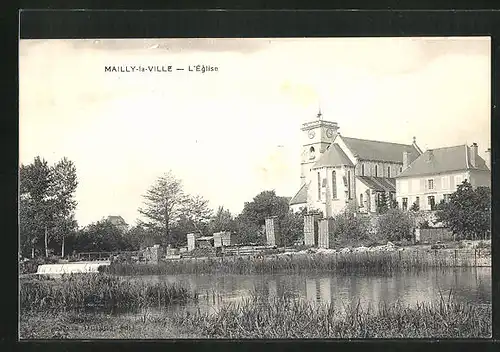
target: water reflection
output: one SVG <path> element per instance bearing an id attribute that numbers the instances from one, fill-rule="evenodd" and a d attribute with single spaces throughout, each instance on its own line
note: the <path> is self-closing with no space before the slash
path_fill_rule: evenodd
<path id="1" fill-rule="evenodd" d="M 267 297 L 287 296 L 314 302 L 331 304 L 337 309 L 343 309 L 347 304 L 377 307 L 383 304 L 391 305 L 398 302 L 406 306 L 427 302 L 437 302 L 440 298 L 448 299 L 450 292 L 454 299 L 460 302 L 467 302 L 475 304 L 491 304 L 491 268 L 455 268 L 430 270 L 418 273 L 402 272 L 390 276 L 364 275 L 341 276 L 329 275 L 226 275 L 222 276 L 208 275 L 147 276 L 130 278 L 134 280 L 141 280 L 162 281 L 181 284 L 199 293 L 200 300 L 198 304 L 185 307 L 177 307 L 169 308 L 174 310 L 191 309 L 201 310 L 205 312 L 212 312 L 227 303 L 237 303 L 250 296 L 255 291 Z"/>

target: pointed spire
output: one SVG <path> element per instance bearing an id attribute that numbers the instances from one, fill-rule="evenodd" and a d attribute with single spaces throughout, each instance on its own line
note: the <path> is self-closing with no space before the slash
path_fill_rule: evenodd
<path id="1" fill-rule="evenodd" d="M 317 116 L 320 121 L 322 116 L 321 108 L 320 106 L 319 109 Z"/>

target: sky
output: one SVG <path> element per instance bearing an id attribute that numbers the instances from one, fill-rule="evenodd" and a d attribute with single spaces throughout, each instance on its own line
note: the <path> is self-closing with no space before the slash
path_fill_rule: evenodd
<path id="1" fill-rule="evenodd" d="M 20 164 L 30 164 L 37 155 L 53 163 L 66 156 L 76 164 L 79 182 L 75 197 L 78 202 L 76 217 L 81 227 L 110 215 L 120 215 L 130 224 L 135 224 L 144 194 L 159 176 L 170 170 L 182 181 L 186 192 L 205 197 L 213 209 L 223 206 L 236 214 L 260 191 L 274 189 L 278 195 L 292 197 L 300 185 L 301 124 L 315 119 L 320 107 L 325 120 L 337 122 L 343 136 L 410 144 L 414 135 L 421 149 L 435 148 L 477 142 L 481 157 L 490 144 L 491 86 L 490 37 L 417 38 L 413 37 L 389 38 L 191 39 L 150 39 L 20 40 L 19 54 Z M 107 65 L 120 66 L 173 66 L 174 72 L 104 72 Z M 218 67 L 218 72 L 190 72 L 186 69 L 198 65 Z"/>

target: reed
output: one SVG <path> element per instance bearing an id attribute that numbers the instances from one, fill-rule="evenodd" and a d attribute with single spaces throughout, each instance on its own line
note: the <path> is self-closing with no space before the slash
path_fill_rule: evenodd
<path id="1" fill-rule="evenodd" d="M 266 339 L 287 338 L 436 338 L 486 338 L 492 336 L 491 307 L 482 308 L 474 305 L 457 303 L 451 300 L 442 300 L 433 304 L 419 304 L 415 307 L 393 306 L 381 305 L 377 309 L 362 308 L 360 304 L 351 305 L 339 310 L 328 304 L 321 305 L 299 300 L 288 299 L 284 297 L 268 299 L 256 295 L 237 305 L 226 305 L 214 314 L 196 312 L 192 313 L 178 314 L 172 319 L 180 328 L 193 331 L 210 338 L 229 338 L 233 339 L 256 338 Z"/>
<path id="2" fill-rule="evenodd" d="M 111 311 L 116 310 L 130 310 L 150 306 L 164 307 L 174 304 L 183 304 L 193 300 L 197 300 L 198 295 L 181 286 L 164 283 L 133 282 L 111 276 L 99 274 L 79 274 L 75 275 L 64 276 L 59 279 L 36 278 L 20 280 L 20 290 L 19 294 L 21 311 L 66 310 L 73 310 L 90 309 Z"/>
<path id="3" fill-rule="evenodd" d="M 414 251 L 408 253 L 402 252 L 372 252 L 350 253 L 278 255 L 259 257 L 237 257 L 194 259 L 185 259 L 160 263 L 156 265 L 148 264 L 113 264 L 104 269 L 109 273 L 120 275 L 151 275 L 174 274 L 263 274 L 317 272 L 333 272 L 339 274 L 350 274 L 354 272 L 388 274 L 402 270 L 413 271 L 425 270 L 429 268 L 440 268 L 454 266 L 455 262 L 449 253 L 444 254 L 438 251 Z"/>

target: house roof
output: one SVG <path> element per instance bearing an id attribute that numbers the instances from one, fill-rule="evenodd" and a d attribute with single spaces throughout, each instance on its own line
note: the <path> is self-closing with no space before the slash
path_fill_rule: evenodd
<path id="1" fill-rule="evenodd" d="M 484 160 L 479 156 L 476 157 L 476 167 L 473 166 L 470 161 L 470 149 L 466 144 L 456 146 L 439 148 L 430 150 L 428 150 L 410 164 L 408 168 L 396 177 L 403 177 L 420 176 L 434 174 L 438 174 L 456 171 L 469 170 L 474 170 L 489 171 Z"/>
<path id="2" fill-rule="evenodd" d="M 412 144 L 410 145 L 386 142 L 353 138 L 341 136 L 342 139 L 346 145 L 352 152 L 356 156 L 362 160 L 381 161 L 403 163 L 403 152 L 409 152 L 409 158 L 408 162 L 410 163 L 416 159 L 420 154 L 418 147 Z"/>
<path id="3" fill-rule="evenodd" d="M 344 165 L 353 166 L 352 162 L 341 148 L 336 142 L 330 145 L 328 150 L 322 154 L 319 160 L 314 164 L 312 168 L 316 168 L 328 166 L 339 166 Z"/>
<path id="4" fill-rule="evenodd" d="M 395 192 L 396 190 L 395 179 L 393 178 L 374 177 L 368 176 L 357 176 L 358 179 L 362 182 L 369 188 L 376 191 L 389 192 Z"/>
<path id="5" fill-rule="evenodd" d="M 110 221 L 113 225 L 127 225 L 127 224 L 124 219 L 120 216 L 108 216 L 108 219 L 106 220 Z"/>
<path id="6" fill-rule="evenodd" d="M 302 204 L 307 202 L 307 191 L 308 189 L 307 184 L 303 184 L 297 193 L 291 200 L 289 204 L 292 205 L 298 204 Z"/>

